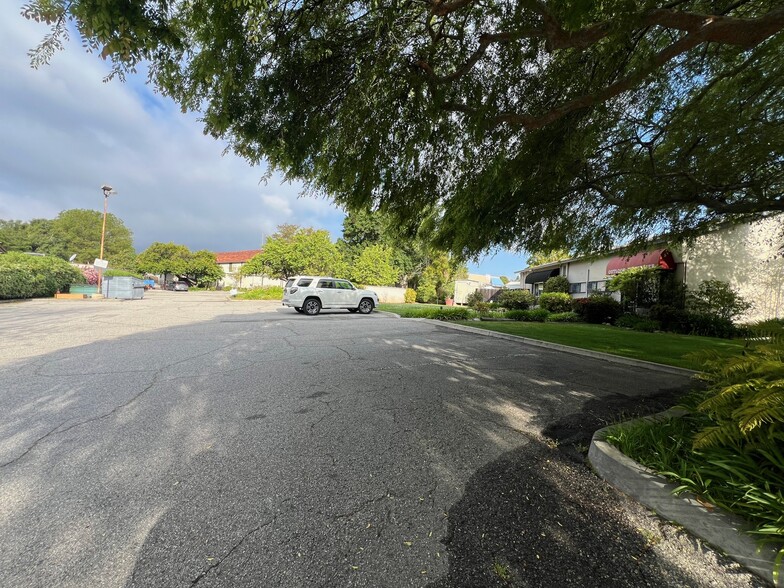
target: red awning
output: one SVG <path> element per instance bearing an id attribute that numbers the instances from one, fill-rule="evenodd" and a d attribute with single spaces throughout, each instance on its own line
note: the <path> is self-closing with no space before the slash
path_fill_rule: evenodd
<path id="1" fill-rule="evenodd" d="M 674 270 L 676 266 L 672 253 L 669 250 L 663 249 L 640 253 L 630 257 L 616 257 L 611 259 L 607 264 L 606 275 L 615 275 L 627 269 L 637 267 L 659 267 L 666 270 Z"/>

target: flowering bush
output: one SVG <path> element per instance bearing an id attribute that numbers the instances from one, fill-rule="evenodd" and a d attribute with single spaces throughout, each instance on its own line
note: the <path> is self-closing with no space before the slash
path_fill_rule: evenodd
<path id="1" fill-rule="evenodd" d="M 96 270 L 92 267 L 88 266 L 81 266 L 80 270 L 85 279 L 88 284 L 93 285 L 97 285 L 98 281 L 98 274 Z"/>

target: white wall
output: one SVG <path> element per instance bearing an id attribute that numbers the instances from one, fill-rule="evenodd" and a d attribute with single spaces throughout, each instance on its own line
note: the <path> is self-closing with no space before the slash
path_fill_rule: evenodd
<path id="1" fill-rule="evenodd" d="M 581 291 L 572 293 L 572 298 L 585 298 L 589 296 L 588 289 L 588 282 L 606 282 L 608 278 L 606 274 L 607 264 L 613 256 L 607 256 L 588 260 L 583 260 L 573 261 L 563 266 L 561 274 L 569 280 L 570 284 L 575 283 L 581 284 Z"/>
<path id="2" fill-rule="evenodd" d="M 364 289 L 370 290 L 376 293 L 381 303 L 405 303 L 405 288 L 393 287 L 374 286 L 370 285 L 371 286 L 364 286 Z"/>
<path id="3" fill-rule="evenodd" d="M 784 243 L 784 214 L 755 223 L 729 227 L 697 239 L 694 243 L 682 245 L 683 271 L 685 275 L 685 281 L 690 290 L 696 289 L 703 280 L 719 280 L 727 282 L 745 299 L 755 305 L 740 320 L 749 322 L 784 317 L 784 258 L 781 253 L 781 248 Z"/>

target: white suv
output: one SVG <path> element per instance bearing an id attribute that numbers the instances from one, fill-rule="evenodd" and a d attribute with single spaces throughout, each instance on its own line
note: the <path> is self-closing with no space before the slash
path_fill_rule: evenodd
<path id="1" fill-rule="evenodd" d="M 282 301 L 283 306 L 292 307 L 298 312 L 313 316 L 318 315 L 322 308 L 330 309 L 335 308 L 346 309 L 350 312 L 371 313 L 378 303 L 378 298 L 375 292 L 369 290 L 357 289 L 350 281 L 321 276 L 296 276 L 289 279 L 284 287 L 284 293 Z"/>

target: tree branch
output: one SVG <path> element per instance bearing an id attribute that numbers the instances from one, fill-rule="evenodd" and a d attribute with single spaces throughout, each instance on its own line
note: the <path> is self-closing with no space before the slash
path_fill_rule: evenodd
<path id="1" fill-rule="evenodd" d="M 431 13 L 438 16 L 444 16 L 456 11 L 474 2 L 474 0 L 453 0 L 449 1 L 439 0 L 431 0 L 430 4 L 431 8 Z"/>

